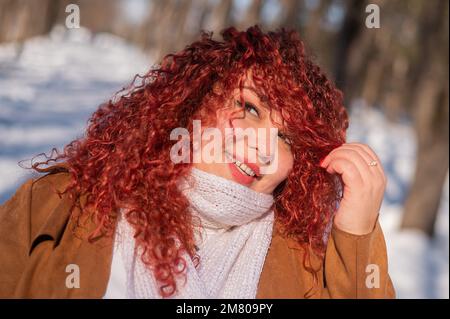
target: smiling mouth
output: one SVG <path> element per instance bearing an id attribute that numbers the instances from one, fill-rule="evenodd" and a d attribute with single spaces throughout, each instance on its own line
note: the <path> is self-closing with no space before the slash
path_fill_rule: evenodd
<path id="1" fill-rule="evenodd" d="M 226 151 L 225 154 L 229 162 L 230 162 L 229 165 L 231 165 L 240 173 L 247 179 L 243 180 L 239 180 L 241 181 L 247 184 L 247 183 L 252 181 L 255 179 L 260 179 L 261 177 L 257 172 L 246 164 L 236 159 L 230 154 Z"/>

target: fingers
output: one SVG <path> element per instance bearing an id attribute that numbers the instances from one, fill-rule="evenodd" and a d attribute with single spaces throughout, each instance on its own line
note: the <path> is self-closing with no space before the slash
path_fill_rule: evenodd
<path id="1" fill-rule="evenodd" d="M 352 142 L 350 143 L 346 143 L 342 145 L 355 146 L 363 149 L 375 160 L 380 161 L 380 160 L 376 154 L 368 145 L 360 143 Z"/>
<path id="2" fill-rule="evenodd" d="M 321 166 L 325 168 L 330 173 L 337 173 L 342 175 L 344 183 L 346 178 L 349 182 L 354 178 L 353 183 L 357 182 L 359 185 L 358 175 L 353 172 L 355 168 L 358 172 L 362 182 L 371 182 L 373 181 L 380 186 L 386 183 L 386 178 L 381 163 L 375 153 L 366 145 L 355 143 L 344 144 L 330 152 L 321 163 Z M 374 160 L 377 160 L 377 166 L 372 166 L 367 165 Z"/>
<path id="3" fill-rule="evenodd" d="M 365 148 L 361 147 L 363 146 L 359 144 L 354 144 L 352 145 L 345 145 L 341 148 L 345 149 L 352 150 L 358 153 L 363 159 L 365 163 L 362 168 L 363 169 L 370 171 L 375 176 L 385 181 L 385 177 L 383 169 L 381 164 L 377 158 L 367 152 Z M 369 162 L 370 163 L 375 160 L 377 160 L 377 165 L 373 166 L 369 166 Z"/>
<path id="4" fill-rule="evenodd" d="M 363 157 L 361 157 L 357 151 L 350 148 L 339 147 L 341 148 L 333 150 L 327 157 L 322 164 L 331 174 L 334 167 L 334 162 L 347 161 L 351 164 L 355 166 L 358 171 L 363 179 L 366 180 L 373 177 L 371 170 L 365 170 L 365 166 L 367 166 Z M 352 169 L 349 165 L 341 164 L 336 168 L 340 169 L 341 167 L 345 168 Z M 343 173 L 342 171 L 337 173 Z"/>
<path id="5" fill-rule="evenodd" d="M 334 154 L 330 154 L 328 158 L 322 163 L 322 167 L 326 168 L 326 171 L 331 174 L 335 173 L 340 174 L 345 185 L 350 185 L 361 186 L 364 184 L 364 180 L 368 180 L 366 175 L 363 176 L 357 166 L 354 162 L 350 161 L 344 157 L 339 157 Z"/>
<path id="6" fill-rule="evenodd" d="M 377 155 L 369 146 L 365 144 L 355 143 L 349 143 L 343 145 L 353 147 L 361 152 L 361 154 L 366 154 L 370 157 L 367 158 L 369 163 L 374 160 L 378 162 L 376 166 L 370 166 L 369 168 L 373 170 L 378 172 L 384 183 L 387 183 L 387 180 L 385 172 L 381 161 Z"/>

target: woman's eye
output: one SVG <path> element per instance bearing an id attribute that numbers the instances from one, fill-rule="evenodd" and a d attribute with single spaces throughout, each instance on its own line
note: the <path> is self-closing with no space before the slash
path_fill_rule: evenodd
<path id="1" fill-rule="evenodd" d="M 245 107 L 245 110 L 254 115 L 258 117 L 259 117 L 259 113 L 257 108 L 252 104 L 248 102 L 246 102 L 244 103 Z M 236 104 L 237 103 L 240 108 L 241 106 L 241 102 L 238 100 L 236 100 Z"/>
<path id="2" fill-rule="evenodd" d="M 286 136 L 284 134 L 280 132 L 278 135 L 278 137 L 282 139 L 287 145 L 291 145 L 292 143 L 292 141 Z"/>

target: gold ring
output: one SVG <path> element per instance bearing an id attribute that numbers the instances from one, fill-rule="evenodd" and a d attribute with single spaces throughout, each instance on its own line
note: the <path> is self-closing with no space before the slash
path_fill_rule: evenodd
<path id="1" fill-rule="evenodd" d="M 376 166 L 378 164 L 377 161 L 376 162 L 375 160 L 371 162 L 367 165 L 372 166 Z"/>

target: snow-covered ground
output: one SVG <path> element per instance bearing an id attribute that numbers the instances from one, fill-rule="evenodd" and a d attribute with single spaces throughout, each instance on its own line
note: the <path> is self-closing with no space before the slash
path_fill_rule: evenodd
<path id="1" fill-rule="evenodd" d="M 49 36 L 33 38 L 25 42 L 21 48 L 16 44 L 5 44 L 0 46 L 0 204 L 9 198 L 20 184 L 34 174 L 19 167 L 17 162 L 43 152 L 49 155 L 52 148 L 56 147 L 61 150 L 64 145 L 82 134 L 90 114 L 103 102 L 124 86 L 128 85 L 135 74 L 143 74 L 150 66 L 150 60 L 135 48 L 118 38 L 107 34 L 93 35 L 85 29 L 68 30 L 58 26 Z M 349 141 L 359 141 L 369 144 L 379 155 L 387 172 L 389 181 L 380 219 L 387 240 L 391 275 L 399 298 L 449 298 L 449 250 L 448 177 L 437 223 L 437 235 L 432 241 L 417 231 L 399 231 L 398 227 L 402 213 L 402 205 L 413 173 L 415 161 L 415 139 L 409 121 L 391 123 L 376 109 L 366 107 L 357 101 L 350 119 Z"/>
<path id="2" fill-rule="evenodd" d="M 53 145 L 59 149 L 78 136 L 82 134 L 90 114 L 96 109 L 99 104 L 111 98 L 113 94 L 129 84 L 136 73 L 143 74 L 149 67 L 149 59 L 139 51 L 126 43 L 120 38 L 107 34 L 99 34 L 94 36 L 86 29 L 69 29 L 59 26 L 53 30 L 49 36 L 32 38 L 24 43 L 21 49 L 16 43 L 0 45 L 0 199 L 1 203 L 10 196 L 19 183 L 27 177 L 28 173 L 17 165 L 18 160 L 28 159 L 45 151 L 49 156 Z M 23 165 L 29 166 L 28 160 Z"/>

